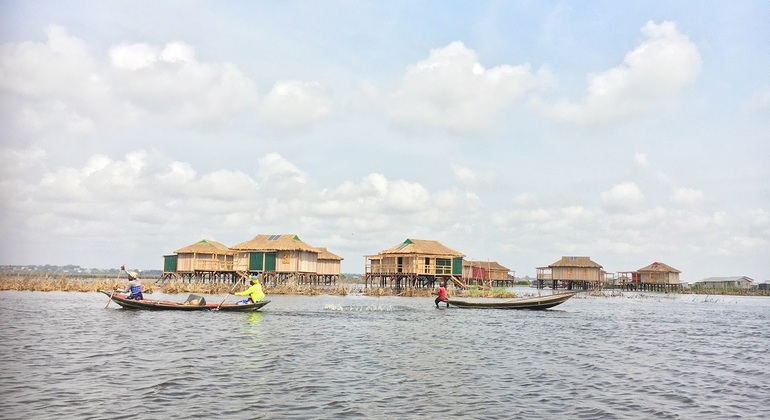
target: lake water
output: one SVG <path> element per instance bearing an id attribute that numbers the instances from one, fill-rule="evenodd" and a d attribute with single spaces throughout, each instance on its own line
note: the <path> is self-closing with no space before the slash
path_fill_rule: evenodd
<path id="1" fill-rule="evenodd" d="M 437 310 L 430 298 L 343 296 L 268 296 L 271 301 L 260 313 L 129 311 L 107 303 L 107 297 L 98 293 L 0 291 L 0 419 L 200 418 L 523 418 L 615 419 L 662 418 L 770 418 L 770 298 L 695 295 L 631 294 L 610 298 L 579 296 L 549 311 L 511 311 L 450 308 Z M 184 300 L 186 295 L 169 296 L 157 293 L 146 297 Z M 208 297 L 209 302 L 218 302 L 224 295 Z"/>

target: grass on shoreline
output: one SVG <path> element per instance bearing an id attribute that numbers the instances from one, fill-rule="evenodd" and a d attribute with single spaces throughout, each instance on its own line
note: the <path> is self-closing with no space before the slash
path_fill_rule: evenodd
<path id="1" fill-rule="evenodd" d="M 122 289 L 126 287 L 127 281 L 125 277 L 120 279 L 101 277 L 83 279 L 75 278 L 66 275 L 46 274 L 26 274 L 0 273 L 0 290 L 27 291 L 41 291 L 96 292 L 100 290 L 111 290 L 117 287 Z M 264 286 L 265 293 L 269 295 L 348 295 L 352 293 L 373 296 L 431 297 L 436 295 L 435 289 L 416 289 L 412 288 L 398 290 L 386 288 L 373 288 L 363 289 L 357 286 L 342 284 L 332 286 L 292 285 Z M 226 294 L 244 290 L 248 287 L 240 284 L 234 291 L 231 284 L 219 283 L 208 284 L 177 282 L 171 282 L 161 285 L 157 285 L 151 280 L 144 279 L 142 283 L 143 293 L 150 294 L 157 292 L 172 294 L 190 293 L 205 294 Z M 518 296 L 514 293 L 503 289 L 494 288 L 487 290 L 476 288 L 465 290 L 449 290 L 452 297 L 475 297 L 514 298 Z"/>

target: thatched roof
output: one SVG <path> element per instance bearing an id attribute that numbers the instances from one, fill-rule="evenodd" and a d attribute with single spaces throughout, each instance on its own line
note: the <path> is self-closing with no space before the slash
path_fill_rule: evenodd
<path id="1" fill-rule="evenodd" d="M 178 254 L 182 253 L 213 254 L 232 254 L 232 251 L 226 246 L 220 242 L 204 239 L 203 240 L 179 249 L 174 252 Z"/>
<path id="2" fill-rule="evenodd" d="M 467 260 L 465 260 L 463 264 L 464 266 L 477 267 L 492 271 L 511 271 L 508 268 L 494 261 Z"/>
<path id="3" fill-rule="evenodd" d="M 319 252 L 317 259 L 320 260 L 339 260 L 339 261 L 343 260 L 343 258 L 329 251 L 327 248 L 323 247 L 316 247 L 316 248 Z"/>
<path id="4" fill-rule="evenodd" d="M 230 248 L 236 250 L 259 251 L 303 251 L 319 253 L 317 249 L 300 240 L 298 236 L 294 234 L 284 234 L 280 235 L 257 235 L 249 241 L 243 242 Z"/>
<path id="5" fill-rule="evenodd" d="M 563 256 L 560 260 L 553 263 L 549 265 L 550 268 L 559 267 L 587 268 L 602 268 L 601 265 L 591 260 L 590 257 L 584 256 Z"/>
<path id="6" fill-rule="evenodd" d="M 379 255 L 390 254 L 405 254 L 428 255 L 432 255 L 458 257 L 464 257 L 464 254 L 447 247 L 437 241 L 431 240 L 407 239 L 405 241 L 393 247 L 378 253 Z"/>
<path id="7" fill-rule="evenodd" d="M 637 270 L 637 272 L 658 272 L 677 273 L 681 273 L 681 271 L 674 268 L 663 263 L 657 262 L 653 262 L 653 263 Z"/>

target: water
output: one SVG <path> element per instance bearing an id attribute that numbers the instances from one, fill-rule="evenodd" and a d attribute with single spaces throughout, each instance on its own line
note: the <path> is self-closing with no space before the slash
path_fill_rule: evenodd
<path id="1" fill-rule="evenodd" d="M 770 372 L 770 298 L 648 294 L 610 298 L 578 297 L 545 312 L 465 309 L 436 309 L 431 299 L 352 296 L 273 296 L 261 313 L 129 311 L 112 304 L 105 310 L 106 296 L 97 293 L 0 291 L 0 419 L 121 418 L 393 418 L 570 418 L 598 419 L 679 418 L 769 418 Z M 155 293 L 152 297 L 186 298 Z M 207 300 L 217 303 L 223 296 L 212 296 Z"/>

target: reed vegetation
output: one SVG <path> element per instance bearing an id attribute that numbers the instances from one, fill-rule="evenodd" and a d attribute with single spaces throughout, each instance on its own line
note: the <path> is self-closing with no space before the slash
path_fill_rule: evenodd
<path id="1" fill-rule="evenodd" d="M 63 274 L 14 273 L 0 273 L 0 290 L 29 291 L 53 291 L 96 292 L 101 290 L 126 289 L 127 279 L 104 276 L 84 278 Z M 356 288 L 350 285 L 323 286 L 288 284 L 284 285 L 263 285 L 263 291 L 269 295 L 342 295 L 357 294 L 374 296 L 430 297 L 436 295 L 436 289 L 422 288 L 393 289 L 389 288 Z M 151 280 L 141 280 L 144 294 L 159 292 L 170 294 L 192 293 L 201 294 L 226 294 L 245 290 L 248 286 L 241 283 L 236 286 L 226 283 L 207 283 L 169 282 L 160 285 Z M 474 287 L 468 290 L 449 289 L 452 297 L 478 297 L 509 298 L 516 297 L 516 294 L 499 288 L 485 289 Z"/>

